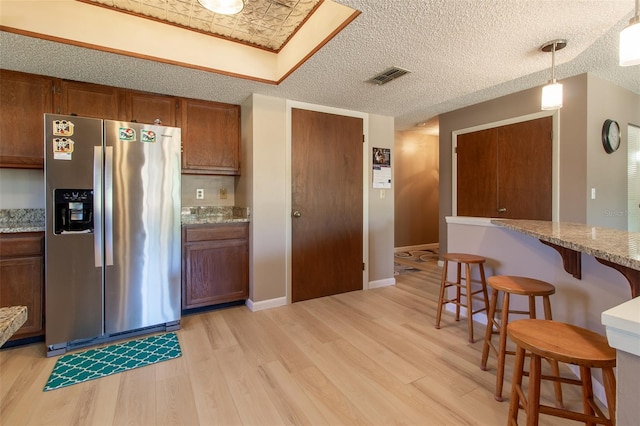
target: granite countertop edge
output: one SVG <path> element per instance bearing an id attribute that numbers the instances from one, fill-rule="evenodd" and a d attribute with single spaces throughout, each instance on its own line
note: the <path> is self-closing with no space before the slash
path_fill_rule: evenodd
<path id="1" fill-rule="evenodd" d="M 529 220 L 493 219 L 491 223 L 559 246 L 588 254 L 597 258 L 605 260 L 640 271 L 640 233 L 567 222 L 553 222 Z"/>
<path id="2" fill-rule="evenodd" d="M 181 226 L 208 224 L 241 223 L 250 222 L 250 209 L 246 208 L 231 206 L 216 206 L 208 207 L 181 207 Z M 34 232 L 45 232 L 45 226 L 44 209 L 5 209 L 0 211 L 0 234 L 4 234 Z"/>

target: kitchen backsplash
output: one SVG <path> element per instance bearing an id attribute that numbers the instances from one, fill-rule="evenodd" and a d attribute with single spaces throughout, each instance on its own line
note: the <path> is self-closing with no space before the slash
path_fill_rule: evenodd
<path id="1" fill-rule="evenodd" d="M 195 175 L 182 175 L 182 206 L 235 206 L 235 195 L 234 191 L 235 181 L 235 176 L 217 176 Z M 204 198 L 199 200 L 196 195 L 198 189 L 202 189 Z M 226 193 L 226 198 L 221 198 L 221 189 Z"/>
<path id="2" fill-rule="evenodd" d="M 0 168 L 0 209 L 44 209 L 45 202 L 44 197 L 44 175 L 43 170 L 28 170 Z M 234 176 L 182 175 L 182 192 L 181 197 L 183 206 L 235 206 Z M 204 199 L 196 199 L 196 189 L 203 189 Z M 220 189 L 225 189 L 226 198 L 220 198 Z"/>

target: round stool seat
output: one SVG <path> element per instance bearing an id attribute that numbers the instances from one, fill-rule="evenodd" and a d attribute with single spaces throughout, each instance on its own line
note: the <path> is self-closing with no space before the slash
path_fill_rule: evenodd
<path id="1" fill-rule="evenodd" d="M 455 305 L 455 322 L 460 320 L 461 308 L 465 308 L 468 324 L 469 342 L 474 343 L 473 319 L 473 315 L 483 311 L 488 311 L 489 304 L 484 267 L 487 258 L 482 256 L 466 253 L 445 253 L 443 256 L 443 263 L 442 276 L 437 308 L 435 329 L 440 329 L 440 324 L 443 310 L 445 305 L 450 303 Z M 456 272 L 455 281 L 449 281 L 448 274 L 450 262 L 456 263 Z M 479 270 L 480 280 L 473 281 L 471 267 L 473 264 Z M 474 296 L 482 294 L 482 300 L 476 300 L 476 308 L 479 302 L 482 302 L 478 309 L 474 309 Z M 455 289 L 455 295 L 451 296 L 446 292 L 449 287 Z M 466 298 L 466 304 L 462 301 Z"/>
<path id="2" fill-rule="evenodd" d="M 552 320 L 550 297 L 556 290 L 552 284 L 538 279 L 519 276 L 495 275 L 487 278 L 487 283 L 491 290 L 491 300 L 487 317 L 487 325 L 480 368 L 486 371 L 490 348 L 496 353 L 497 361 L 496 384 L 494 397 L 498 401 L 502 401 L 502 392 L 504 381 L 505 359 L 507 355 L 515 355 L 515 351 L 507 350 L 507 329 L 510 314 L 526 315 L 530 318 L 536 319 L 536 298 L 542 298 L 545 319 Z M 525 296 L 528 300 L 528 310 L 514 309 L 510 308 L 511 296 Z M 556 407 L 563 407 L 561 383 L 555 383 Z M 549 360 L 554 374 L 559 375 L 558 361 Z M 498 334 L 499 339 L 498 346 L 493 345 L 492 338 L 493 334 Z M 499 292 L 503 293 L 501 308 L 498 307 Z"/>
<path id="3" fill-rule="evenodd" d="M 486 262 L 486 258 L 477 255 L 462 253 L 447 253 L 443 255 L 443 259 L 460 263 L 477 264 Z"/>
<path id="4" fill-rule="evenodd" d="M 507 328 L 509 337 L 518 345 L 526 350 L 544 357 L 571 364 L 599 368 L 611 368 L 616 366 L 616 350 L 610 347 L 606 337 L 587 329 L 564 323 L 548 320 L 527 319 L 511 322 Z"/>
<path id="5" fill-rule="evenodd" d="M 555 293 L 555 287 L 547 282 L 532 278 L 524 277 L 499 275 L 501 276 L 492 276 L 487 279 L 487 282 L 489 286 L 496 290 L 518 295 L 537 296 L 547 296 Z"/>

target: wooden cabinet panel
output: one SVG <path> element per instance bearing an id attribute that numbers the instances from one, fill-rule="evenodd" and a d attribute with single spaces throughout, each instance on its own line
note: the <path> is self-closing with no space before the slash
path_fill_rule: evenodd
<path id="1" fill-rule="evenodd" d="M 183 174 L 217 174 L 238 175 L 240 171 L 239 157 L 240 141 L 240 107 L 235 105 L 189 99 L 181 99 L 181 121 L 183 150 L 182 161 Z"/>
<path id="2" fill-rule="evenodd" d="M 177 125 L 176 116 L 176 111 L 178 107 L 178 99 L 174 97 L 150 93 L 127 90 L 121 90 L 121 99 L 119 111 L 120 113 L 120 120 L 149 124 L 153 124 L 156 119 L 160 120 L 163 125 L 175 127 Z"/>
<path id="3" fill-rule="evenodd" d="M 44 123 L 43 114 L 53 112 L 53 95 L 54 79 L 46 77 L 4 70 L 0 70 L 0 167 L 25 168 L 44 168 L 44 153 L 43 145 Z"/>
<path id="4" fill-rule="evenodd" d="M 182 128 L 182 169 L 185 174 L 240 175 L 240 106 L 236 105 L 168 96 L 94 84 L 59 79 L 4 70 L 0 70 L 0 167 L 33 168 L 44 168 L 43 136 L 44 132 L 43 113 L 54 113 L 96 118 L 129 121 L 152 124 L 158 118 L 164 125 Z"/>
<path id="5" fill-rule="evenodd" d="M 513 219 L 552 220 L 552 117 L 545 117 L 540 119 L 532 120 L 460 135 L 457 138 L 457 212 L 458 216 L 495 217 Z"/>
<path id="6" fill-rule="evenodd" d="M 19 233 L 17 234 L 4 234 L 0 236 L 0 307 L 20 305 L 27 307 L 27 321 L 14 335 L 10 340 L 44 335 L 44 319 L 43 315 L 44 293 L 44 283 L 43 233 Z"/>
<path id="7" fill-rule="evenodd" d="M 183 274 L 182 309 L 188 309 L 241 300 L 245 300 L 249 296 L 248 275 L 248 224 L 222 224 L 218 225 L 187 227 L 183 233 Z M 234 235 L 245 235 L 241 238 L 227 238 Z M 210 240 L 200 240 L 205 235 L 210 236 Z M 188 243 L 190 237 L 195 239 Z M 223 230 L 217 234 L 215 230 Z"/>
<path id="8" fill-rule="evenodd" d="M 60 114 L 74 114 L 79 116 L 96 118 L 117 120 L 119 119 L 118 108 L 118 88 L 112 87 L 64 80 L 61 82 L 60 101 Z"/>

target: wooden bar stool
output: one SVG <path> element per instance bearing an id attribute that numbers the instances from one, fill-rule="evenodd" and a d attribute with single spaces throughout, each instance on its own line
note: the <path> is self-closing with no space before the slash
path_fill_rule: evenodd
<path id="1" fill-rule="evenodd" d="M 616 351 L 608 345 L 606 337 L 587 329 L 551 320 L 525 319 L 512 322 L 507 327 L 508 335 L 517 345 L 508 421 L 508 425 L 517 425 L 518 412 L 521 404 L 527 414 L 527 426 L 537 425 L 540 413 L 592 424 L 615 425 L 615 411 L 616 407 L 615 380 L 613 369 L 616 365 Z M 550 380 L 582 386 L 583 413 L 540 404 L 540 380 Z M 581 379 L 574 379 L 557 376 L 541 376 L 541 357 L 579 366 Z M 591 374 L 591 368 L 602 368 L 603 383 L 608 407 L 608 419 L 594 401 Z M 522 383 L 525 351 L 529 352 L 531 359 L 527 395 L 523 392 Z"/>
<path id="2" fill-rule="evenodd" d="M 484 268 L 485 258 L 477 255 L 461 253 L 448 253 L 443 255 L 444 262 L 437 311 L 436 323 L 435 328 L 439 330 L 443 306 L 447 303 L 452 303 L 456 305 L 455 321 L 459 321 L 460 317 L 461 298 L 464 297 L 466 302 L 465 306 L 467 311 L 469 334 L 469 342 L 474 344 L 473 329 L 473 314 L 487 310 L 489 305 Z M 475 291 L 472 290 L 471 266 L 475 264 L 479 266 L 481 288 Z M 457 273 L 455 282 L 447 281 L 448 265 L 449 262 L 457 262 Z M 475 311 L 473 309 L 473 296 L 480 293 L 483 295 L 483 306 Z M 445 298 L 446 288 L 456 286 L 456 294 L 454 298 L 449 299 Z M 462 284 L 462 264 L 465 264 L 465 284 Z M 462 290 L 463 286 L 465 289 L 464 293 Z"/>
<path id="3" fill-rule="evenodd" d="M 549 296 L 555 294 L 555 287 L 551 284 L 537 279 L 515 276 L 506 276 L 502 275 L 489 277 L 486 282 L 492 291 L 487 319 L 487 326 L 485 334 L 481 364 L 481 369 L 486 371 L 490 348 L 495 352 L 497 359 L 496 387 L 494 396 L 497 401 L 503 401 L 502 392 L 504 379 L 505 355 L 514 355 L 516 352 L 506 350 L 507 336 L 506 330 L 509 320 L 509 314 L 527 315 L 531 318 L 536 319 L 536 297 L 542 297 L 545 319 L 551 320 L 552 316 Z M 510 309 L 510 295 L 520 295 L 528 297 L 528 311 Z M 554 383 L 556 395 L 556 406 L 560 408 L 563 406 L 562 399 L 561 382 Z M 502 306 L 499 312 L 499 322 L 496 316 L 499 294 L 503 292 Z M 553 374 L 558 375 L 559 373 L 557 361 L 550 361 Z M 493 334 L 499 334 L 499 343 L 497 347 L 492 343 Z"/>

